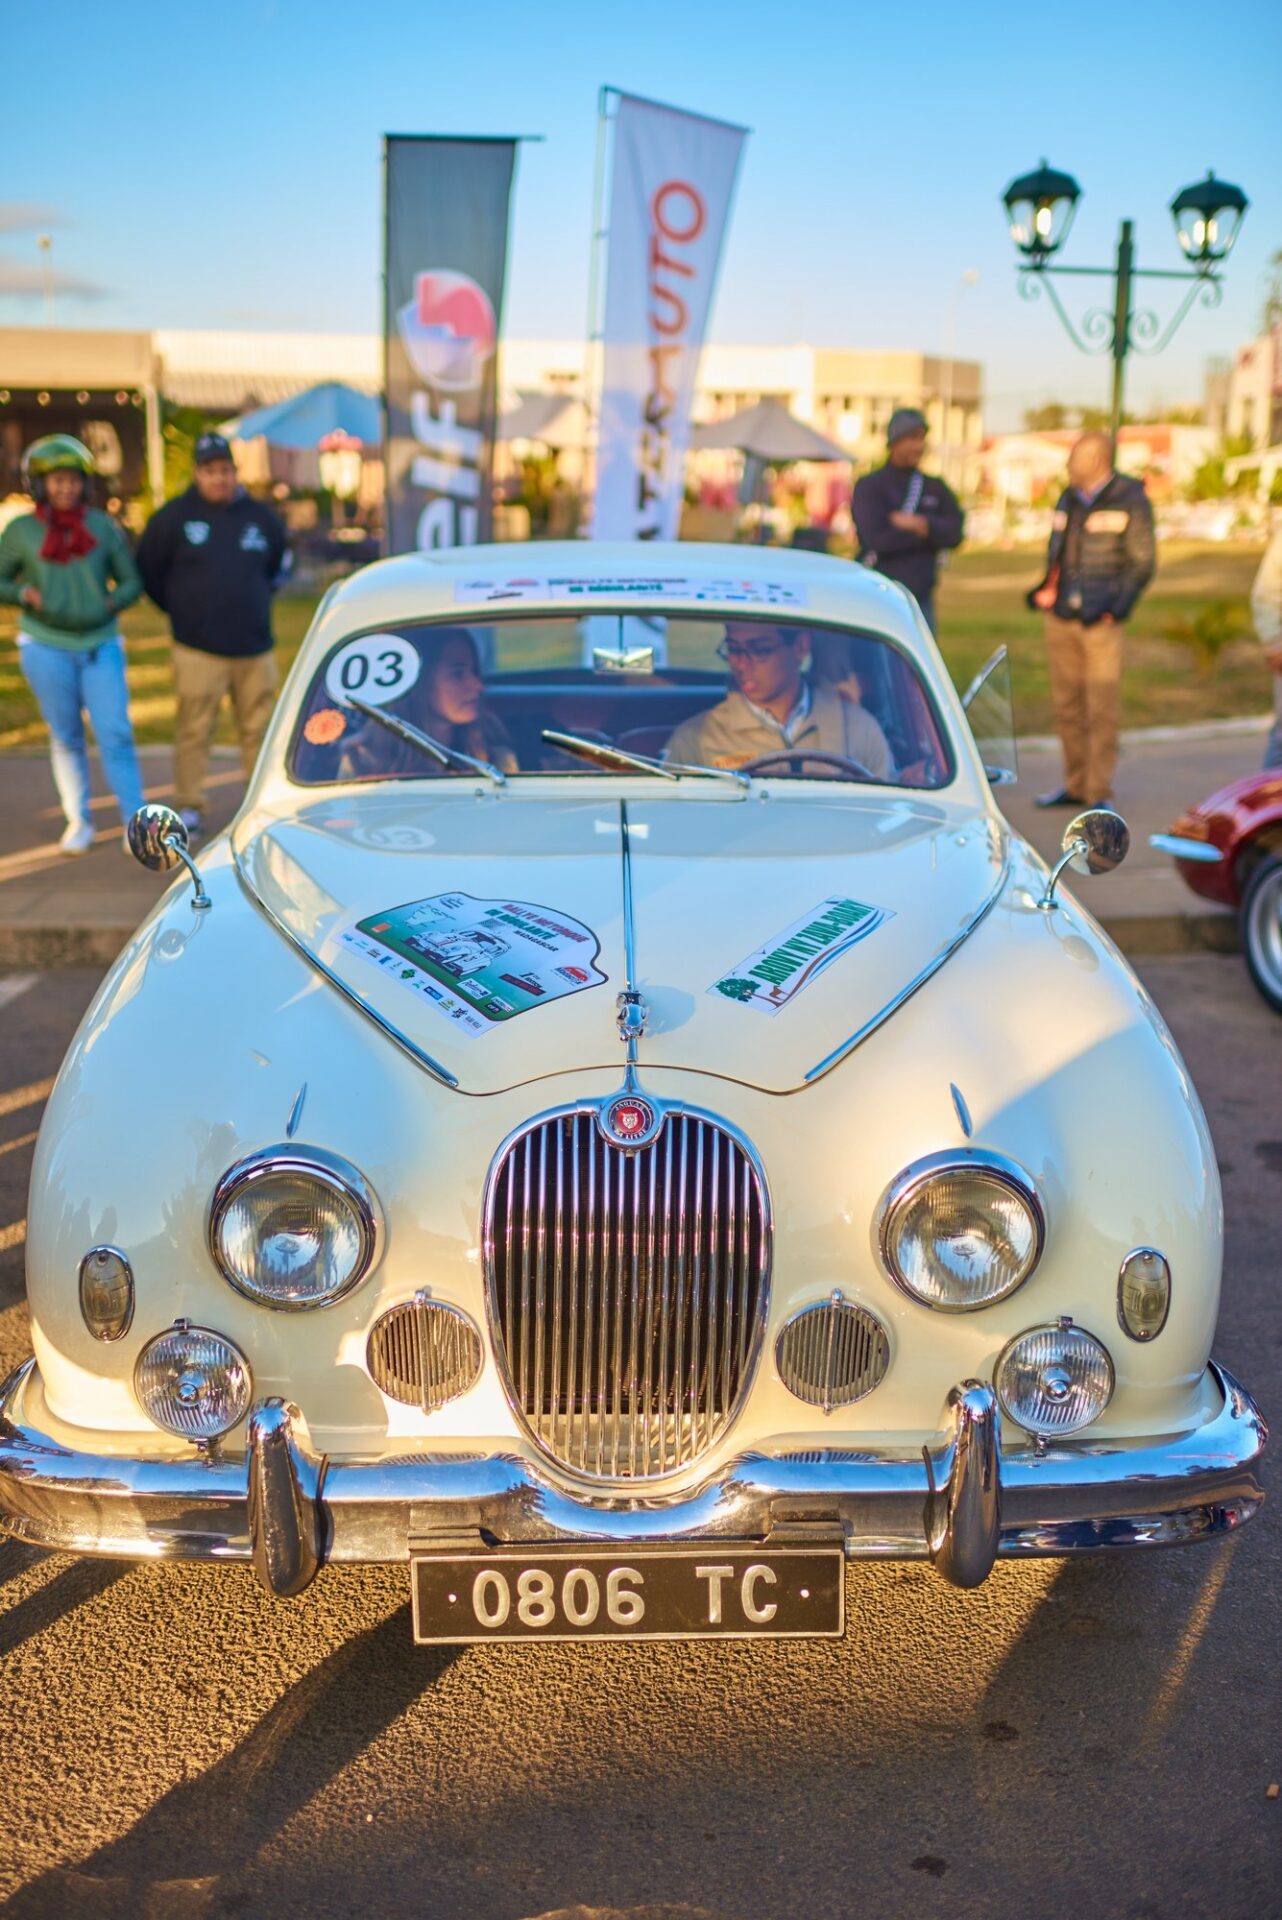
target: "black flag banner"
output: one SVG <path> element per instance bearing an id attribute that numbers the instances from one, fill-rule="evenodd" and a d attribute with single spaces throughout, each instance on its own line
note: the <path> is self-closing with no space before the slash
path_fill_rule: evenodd
<path id="1" fill-rule="evenodd" d="M 388 553 L 468 545 L 490 538 L 491 476 L 497 402 L 497 347 L 504 288 L 510 203 L 516 156 L 516 140 L 389 135 L 385 137 L 385 292 L 384 337 L 386 519 Z"/>

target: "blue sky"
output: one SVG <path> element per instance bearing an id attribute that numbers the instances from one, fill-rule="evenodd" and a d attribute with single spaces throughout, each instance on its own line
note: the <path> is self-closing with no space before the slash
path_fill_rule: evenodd
<path id="1" fill-rule="evenodd" d="M 522 154 L 515 199 L 505 328 L 515 336 L 571 337 L 584 332 L 597 89 L 605 82 L 752 127 L 710 332 L 717 340 L 943 348 L 951 289 L 970 266 L 982 277 L 960 302 L 956 352 L 985 361 L 990 419 L 1007 425 L 1040 399 L 1104 400 L 1108 363 L 1078 356 L 1046 306 L 1020 302 L 998 196 L 1009 179 L 1045 156 L 1077 175 L 1085 192 L 1065 258 L 1088 265 L 1110 259 L 1120 216 L 1135 218 L 1142 265 L 1178 265 L 1166 203 L 1209 167 L 1243 186 L 1252 202 L 1218 312 L 1194 312 L 1160 360 L 1132 362 L 1131 393 L 1141 402 L 1197 399 L 1207 356 L 1226 353 L 1254 331 L 1268 255 L 1282 247 L 1282 9 L 1272 0 L 1241 0 L 1215 22 L 1203 0 L 1082 1 L 1042 10 L 1014 4 L 817 7 L 748 0 L 438 4 L 438 0 L 228 0 L 219 8 L 66 0 L 53 12 L 19 8 L 5 28 L 9 75 L 0 231 L 0 325 L 41 324 L 42 303 L 3 290 L 39 268 L 35 232 L 48 226 L 58 274 L 102 291 L 94 299 L 59 293 L 58 322 L 90 326 L 369 329 L 379 317 L 379 139 L 384 130 L 544 134 Z M 1155 283 L 1155 305 L 1167 312 L 1174 292 Z"/>

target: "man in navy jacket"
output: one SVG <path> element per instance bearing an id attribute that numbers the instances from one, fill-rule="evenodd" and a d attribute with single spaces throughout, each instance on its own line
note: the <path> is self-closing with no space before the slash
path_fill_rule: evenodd
<path id="1" fill-rule="evenodd" d="M 223 696 L 231 696 L 245 776 L 251 774 L 273 706 L 278 683 L 271 626 L 271 598 L 282 573 L 286 551 L 285 533 L 279 516 L 240 487 L 229 444 L 220 434 L 206 432 L 196 442 L 194 484 L 152 516 L 140 542 L 136 558 L 148 595 L 171 620 L 176 696 L 175 779 L 177 807 L 191 833 L 202 827 L 210 746 Z"/>
<path id="2" fill-rule="evenodd" d="M 852 510 L 860 545 L 859 562 L 906 586 L 914 594 L 931 629 L 935 629 L 934 596 L 939 551 L 958 547 L 963 537 L 963 513 L 956 498 L 942 479 L 919 471 L 928 433 L 924 416 L 914 409 L 902 408 L 893 412 L 888 429 L 888 459 L 884 466 L 860 478 L 853 491 Z"/>

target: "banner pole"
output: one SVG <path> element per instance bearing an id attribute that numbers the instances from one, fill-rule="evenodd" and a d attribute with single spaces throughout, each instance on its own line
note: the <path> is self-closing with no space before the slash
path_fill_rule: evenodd
<path id="1" fill-rule="evenodd" d="M 389 386 L 389 281 L 388 258 L 389 220 L 388 193 L 388 137 L 385 133 L 381 141 L 381 255 L 382 373 L 380 397 L 380 408 L 383 472 L 383 530 L 381 548 L 383 557 L 390 555 L 390 504 L 391 500 Z"/>
<path id="2" fill-rule="evenodd" d="M 585 418 L 582 485 L 586 496 L 590 488 L 595 509 L 596 457 L 601 399 L 603 319 L 601 308 L 604 295 L 602 266 L 609 235 L 605 212 L 606 200 L 606 179 L 611 97 L 618 97 L 618 90 L 603 85 L 598 92 L 598 115 L 595 147 L 591 242 L 589 265 L 587 350 L 585 370 Z M 590 526 L 590 516 L 584 518 Z"/>

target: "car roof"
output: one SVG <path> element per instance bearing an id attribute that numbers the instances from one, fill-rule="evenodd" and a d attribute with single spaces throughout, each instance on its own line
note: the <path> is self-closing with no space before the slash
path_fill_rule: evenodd
<path id="1" fill-rule="evenodd" d="M 711 543 L 550 542 L 497 544 L 415 552 L 371 564 L 344 580 L 324 606 L 328 628 L 336 617 L 351 628 L 437 617 L 539 609 L 564 613 L 572 606 L 596 603 L 706 607 L 765 618 L 795 615 L 893 631 L 898 638 L 912 640 L 920 635 L 907 596 L 898 585 L 850 561 L 804 551 Z"/>

